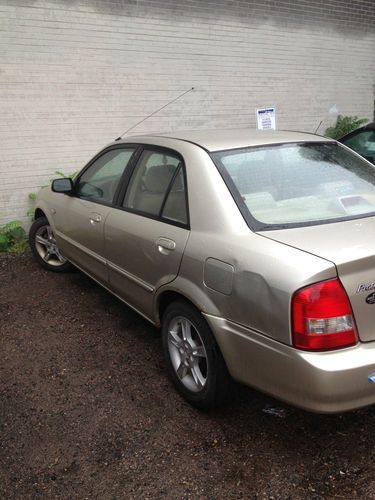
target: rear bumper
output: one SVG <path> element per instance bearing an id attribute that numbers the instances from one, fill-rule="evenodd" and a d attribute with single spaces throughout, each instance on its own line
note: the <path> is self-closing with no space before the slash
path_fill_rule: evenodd
<path id="1" fill-rule="evenodd" d="M 343 412 L 375 403 L 375 384 L 369 382 L 368 377 L 375 372 L 375 342 L 357 345 L 350 348 L 328 352 L 312 353 L 298 350 L 273 340 L 244 327 L 215 316 L 205 315 L 219 345 L 230 372 L 234 379 L 260 390 L 294 405 L 310 411 L 325 413 Z"/>

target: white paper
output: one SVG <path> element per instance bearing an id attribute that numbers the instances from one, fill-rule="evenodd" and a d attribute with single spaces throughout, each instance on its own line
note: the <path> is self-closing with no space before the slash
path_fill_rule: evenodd
<path id="1" fill-rule="evenodd" d="M 256 109 L 257 127 L 258 130 L 276 130 L 276 107 L 268 107 L 266 108 L 260 108 Z"/>

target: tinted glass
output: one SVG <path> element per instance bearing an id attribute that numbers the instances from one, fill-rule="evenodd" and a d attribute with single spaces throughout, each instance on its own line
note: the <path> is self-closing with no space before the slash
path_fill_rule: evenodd
<path id="1" fill-rule="evenodd" d="M 187 217 L 186 194 L 185 183 L 184 179 L 183 170 L 181 166 L 179 171 L 174 180 L 164 206 L 162 214 L 162 217 L 169 220 L 185 224 L 187 224 Z"/>
<path id="2" fill-rule="evenodd" d="M 356 134 L 342 142 L 349 147 L 370 161 L 375 162 L 375 130 L 367 130 Z"/>
<path id="3" fill-rule="evenodd" d="M 78 183 L 77 192 L 78 196 L 95 201 L 107 203 L 111 203 L 122 175 L 135 149 L 116 149 L 106 152 L 95 161 L 80 177 Z"/>
<path id="4" fill-rule="evenodd" d="M 164 199 L 176 170 L 180 165 L 179 158 L 169 154 L 165 154 L 158 152 L 148 151 L 144 151 L 131 178 L 124 201 L 124 207 L 154 216 L 159 216 L 163 205 Z"/>
<path id="5" fill-rule="evenodd" d="M 251 148 L 219 152 L 212 156 L 225 177 L 246 217 L 255 222 L 258 229 L 273 227 L 284 227 L 331 221 L 375 214 L 375 168 L 338 144 L 332 143 L 306 143 L 258 148 Z"/>

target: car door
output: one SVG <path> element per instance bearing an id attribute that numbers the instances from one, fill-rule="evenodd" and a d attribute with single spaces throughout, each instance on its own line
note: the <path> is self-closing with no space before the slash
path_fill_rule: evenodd
<path id="1" fill-rule="evenodd" d="M 111 288 L 124 300 L 149 319 L 152 315 L 153 292 L 160 286 L 173 280 L 178 273 L 181 260 L 189 234 L 188 206 L 185 167 L 182 157 L 173 151 L 158 148 L 144 147 L 126 188 L 121 206 L 111 211 L 106 220 L 105 227 L 105 249 L 109 270 L 109 280 Z"/>
<path id="2" fill-rule="evenodd" d="M 108 282 L 108 274 L 104 252 L 104 227 L 105 221 L 112 208 L 114 199 L 118 189 L 121 179 L 130 163 L 132 157 L 136 150 L 136 146 L 130 147 L 113 147 L 99 154 L 79 175 L 75 183 L 73 196 L 62 195 L 60 206 L 55 215 L 55 228 L 59 246 L 65 256 L 79 267 L 100 281 Z"/>

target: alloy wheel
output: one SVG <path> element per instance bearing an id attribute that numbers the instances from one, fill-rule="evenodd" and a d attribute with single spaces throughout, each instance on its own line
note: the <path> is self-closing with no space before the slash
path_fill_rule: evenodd
<path id="1" fill-rule="evenodd" d="M 182 317 L 176 317 L 171 320 L 168 330 L 168 348 L 172 365 L 177 376 L 183 385 L 192 392 L 200 392 L 205 386 L 207 381 L 208 371 L 208 364 L 207 353 L 201 337 L 198 331 L 189 319 Z"/>
<path id="2" fill-rule="evenodd" d="M 41 227 L 36 231 L 35 238 L 35 247 L 39 255 L 45 263 L 54 266 L 61 266 L 65 264 L 67 260 L 62 254 L 58 248 L 51 226 L 46 225 Z"/>

